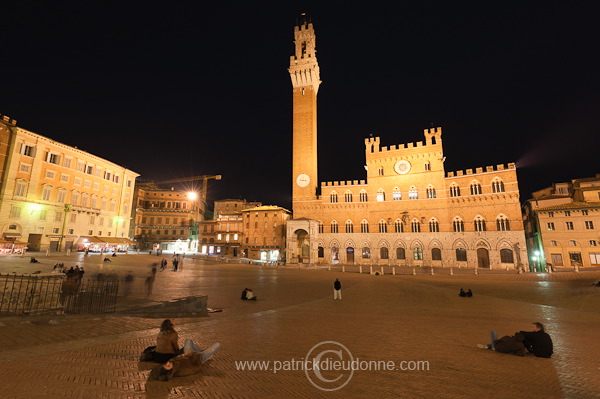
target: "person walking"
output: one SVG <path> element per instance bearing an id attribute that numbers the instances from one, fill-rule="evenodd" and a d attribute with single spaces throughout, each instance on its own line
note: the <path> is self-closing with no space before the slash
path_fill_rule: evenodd
<path id="1" fill-rule="evenodd" d="M 334 292 L 334 298 L 332 299 L 336 300 L 337 299 L 342 300 L 342 295 L 341 291 L 342 285 L 341 287 L 341 283 L 337 277 L 334 283 L 333 282 Z"/>

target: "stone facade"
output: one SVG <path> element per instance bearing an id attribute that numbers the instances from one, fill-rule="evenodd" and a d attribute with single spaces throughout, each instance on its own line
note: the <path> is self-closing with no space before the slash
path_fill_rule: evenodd
<path id="1" fill-rule="evenodd" d="M 453 267 L 520 268 L 527 264 L 526 248 L 520 207 L 517 174 L 513 163 L 449 172 L 445 171 L 441 128 L 424 129 L 424 141 L 382 147 L 379 137 L 370 137 L 364 140 L 367 178 L 362 180 L 323 182 L 316 190 L 317 167 L 316 132 L 316 99 L 319 77 L 312 23 L 304 21 L 294 29 L 296 50 L 289 68 L 293 89 L 293 219 L 287 223 L 287 263 L 332 263 Z M 302 79 L 298 79 L 300 65 Z"/>
<path id="2" fill-rule="evenodd" d="M 244 222 L 243 229 L 244 239 L 242 247 L 243 256 L 247 258 L 259 260 L 266 262 L 278 262 L 283 259 L 283 253 L 285 249 L 286 225 L 286 221 L 291 217 L 291 212 L 284 208 L 277 206 L 260 206 L 242 211 L 242 215 Z"/>
<path id="3" fill-rule="evenodd" d="M 569 267 L 577 268 L 600 265 L 600 173 L 594 177 L 579 179 L 575 179 L 569 182 L 556 183 L 549 187 L 533 193 L 533 198 L 528 200 L 523 207 L 525 216 L 527 241 L 530 252 L 532 269 L 543 271 L 547 263 L 551 264 L 554 268 Z"/>
<path id="4" fill-rule="evenodd" d="M 13 119 L 0 116 L 0 143 L 2 175 L 0 197 L 0 226 L 3 237 L 25 241 L 31 251 L 60 250 L 69 249 L 84 237 L 94 237 L 106 247 L 122 249 L 130 245 L 129 235 L 135 180 L 138 174 L 123 167 L 74 147 L 69 146 L 19 127 Z"/>
<path id="5" fill-rule="evenodd" d="M 203 205 L 197 193 L 179 190 L 161 188 L 157 185 L 152 183 L 142 183 L 136 188 L 135 209 L 135 237 L 140 249 L 145 250 L 152 249 L 179 252 L 198 250 L 198 224 L 202 219 L 204 212 Z"/>

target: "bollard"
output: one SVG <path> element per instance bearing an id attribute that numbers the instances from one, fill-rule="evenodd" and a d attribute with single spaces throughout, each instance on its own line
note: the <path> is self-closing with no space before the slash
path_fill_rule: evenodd
<path id="1" fill-rule="evenodd" d="M 392 267 L 392 274 L 395 275 L 396 274 L 395 271 L 395 267 Z"/>
<path id="2" fill-rule="evenodd" d="M 478 271 L 476 266 L 474 269 L 474 274 L 477 275 L 478 275 Z"/>
<path id="3" fill-rule="evenodd" d="M 575 267 L 574 271 L 577 272 L 579 272 L 579 268 L 577 264 L 575 264 L 574 267 Z"/>
<path id="4" fill-rule="evenodd" d="M 430 274 L 433 275 L 434 275 L 434 269 L 435 268 L 431 267 L 431 271 Z"/>
<path id="5" fill-rule="evenodd" d="M 381 275 L 384 275 L 384 268 L 382 265 L 381 270 Z"/>
<path id="6" fill-rule="evenodd" d="M 71 250 L 69 249 L 67 249 L 67 256 L 70 256 L 71 254 Z"/>
<path id="7" fill-rule="evenodd" d="M 331 265 L 328 265 L 328 271 L 331 271 Z"/>
<path id="8" fill-rule="evenodd" d="M 374 267 L 370 266 L 370 273 L 372 276 L 373 272 L 373 268 Z"/>
<path id="9" fill-rule="evenodd" d="M 345 272 L 345 266 L 342 266 L 342 272 Z"/>
<path id="10" fill-rule="evenodd" d="M 363 272 L 362 265 L 360 265 L 359 268 L 359 273 L 362 274 Z"/>
<path id="11" fill-rule="evenodd" d="M 450 275 L 453 275 L 453 270 L 454 269 L 450 268 Z"/>
<path id="12" fill-rule="evenodd" d="M 411 274 L 416 275 L 416 271 L 414 267 L 413 268 L 413 273 Z"/>
<path id="13" fill-rule="evenodd" d="M 48 249 L 47 248 L 46 255 L 46 256 L 50 256 L 49 255 L 50 250 Z"/>

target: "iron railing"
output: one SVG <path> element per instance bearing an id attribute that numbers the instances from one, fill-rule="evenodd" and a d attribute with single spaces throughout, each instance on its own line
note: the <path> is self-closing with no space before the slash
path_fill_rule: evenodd
<path id="1" fill-rule="evenodd" d="M 25 274 L 21 275 L 11 274 L 0 274 L 0 316 L 57 313 L 78 314 L 90 314 L 111 313 L 115 311 L 118 288 L 118 281 L 94 281 L 87 279 L 67 279 L 64 274 L 48 276 Z"/>

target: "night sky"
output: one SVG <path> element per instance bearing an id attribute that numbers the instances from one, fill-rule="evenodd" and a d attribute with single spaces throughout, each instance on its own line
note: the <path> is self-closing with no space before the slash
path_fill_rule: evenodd
<path id="1" fill-rule="evenodd" d="M 204 174 L 223 174 L 222 181 L 209 183 L 209 199 L 244 198 L 291 208 L 291 181 L 292 87 L 287 69 L 293 50 L 293 28 L 301 11 L 310 14 L 317 34 L 317 56 L 323 81 L 318 94 L 319 181 L 365 179 L 363 139 L 373 133 L 386 146 L 422 140 L 425 127 L 442 126 L 447 172 L 516 161 L 522 199 L 554 182 L 600 174 L 597 159 L 600 130 L 600 76 L 597 9 L 575 2 L 541 1 L 463 3 L 420 1 L 381 6 L 373 2 L 352 7 L 349 2 L 321 1 L 319 6 L 300 2 L 200 2 L 105 2 L 95 6 L 83 1 L 73 3 L 14 1 L 2 4 L 0 70 L 2 74 L 0 113 L 18 120 L 18 126 L 79 148 L 141 173 L 143 179 L 164 180 Z"/>

